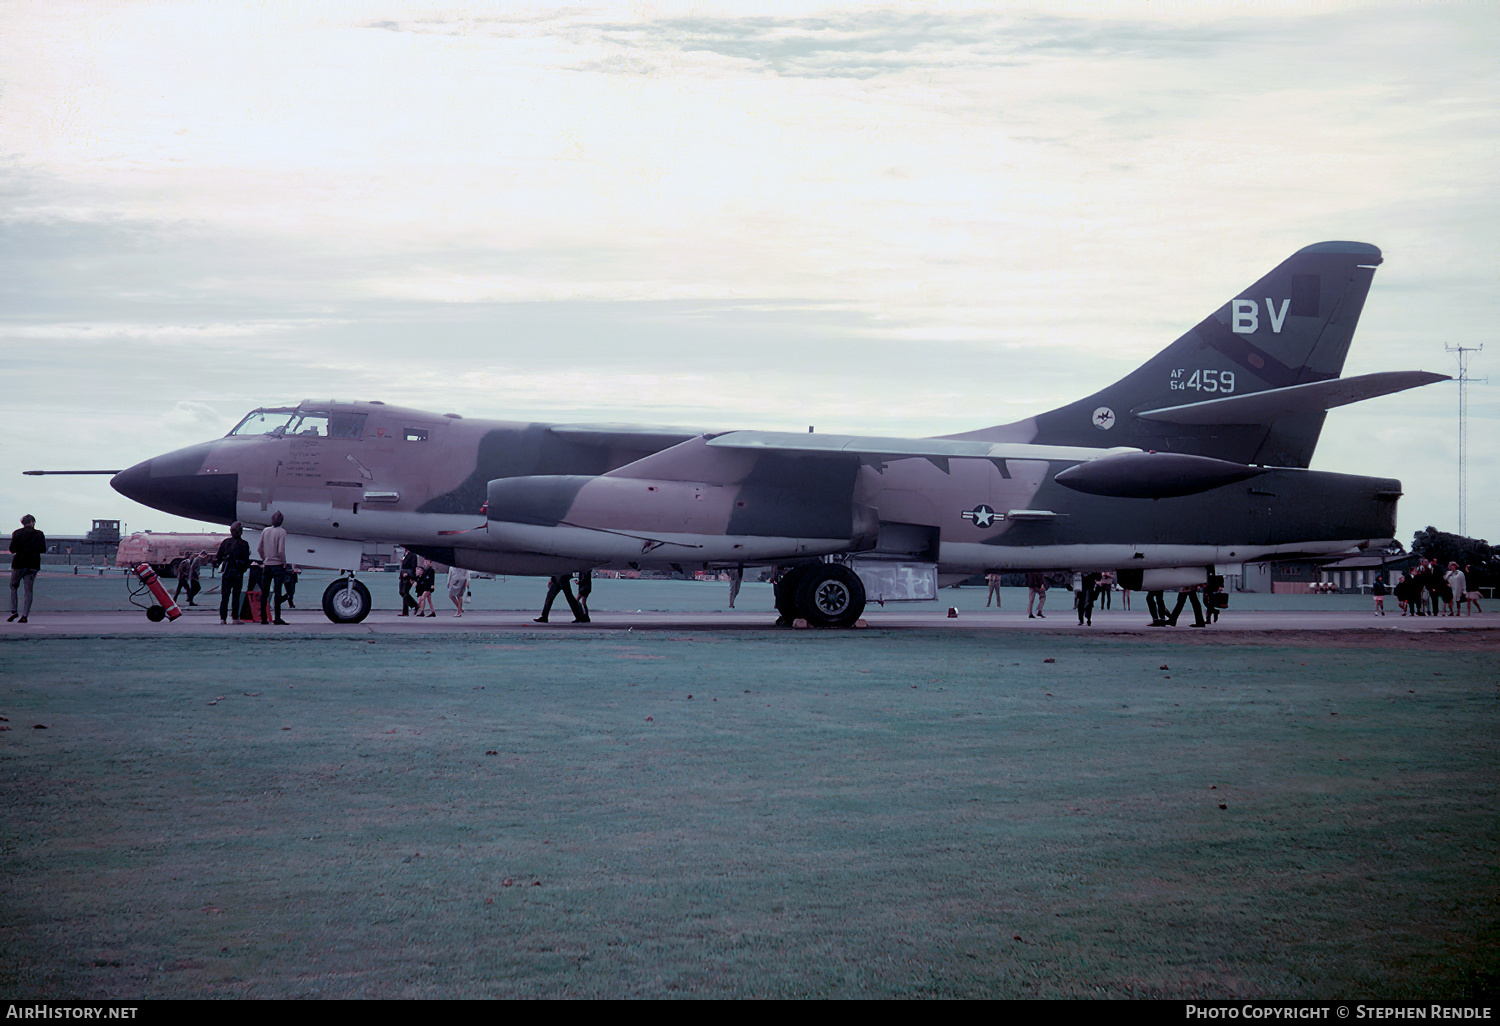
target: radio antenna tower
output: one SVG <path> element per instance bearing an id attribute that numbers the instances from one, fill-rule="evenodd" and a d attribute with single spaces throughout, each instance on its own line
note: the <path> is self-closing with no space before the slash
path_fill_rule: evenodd
<path id="1" fill-rule="evenodd" d="M 1458 534 L 1467 537 L 1466 514 L 1467 440 L 1467 395 L 1466 386 L 1470 383 L 1482 383 L 1488 380 L 1469 377 L 1467 373 L 1470 355 L 1482 351 L 1484 346 L 1470 347 L 1445 345 L 1445 350 L 1456 355 L 1460 371 L 1457 378 L 1459 401 L 1458 456 Z"/>

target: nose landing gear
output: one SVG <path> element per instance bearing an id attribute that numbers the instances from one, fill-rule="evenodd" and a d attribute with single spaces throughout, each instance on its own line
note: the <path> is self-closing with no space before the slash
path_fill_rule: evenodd
<path id="1" fill-rule="evenodd" d="M 367 617 L 372 607 L 372 600 L 368 589 L 350 574 L 333 581 L 324 592 L 322 599 L 323 611 L 330 621 L 337 624 L 351 624 L 360 622 Z"/>

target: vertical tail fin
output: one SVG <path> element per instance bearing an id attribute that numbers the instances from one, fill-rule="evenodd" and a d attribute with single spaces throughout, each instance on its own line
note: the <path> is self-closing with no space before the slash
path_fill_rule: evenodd
<path id="1" fill-rule="evenodd" d="M 1156 409 L 1332 379 L 1340 375 L 1376 266 L 1383 260 L 1378 247 L 1356 242 L 1322 242 L 1300 250 L 1129 375 L 1090 396 L 1027 421 L 958 436 L 1064 445 L 1126 446 L 1203 455 L 1236 462 L 1297 467 L 1308 467 L 1325 417 L 1325 411 L 1283 413 L 1258 424 L 1185 424 L 1142 419 L 1137 414 Z"/>

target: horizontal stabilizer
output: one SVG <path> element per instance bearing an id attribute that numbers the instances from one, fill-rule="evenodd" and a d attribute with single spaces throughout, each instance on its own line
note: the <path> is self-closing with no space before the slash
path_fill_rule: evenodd
<path id="1" fill-rule="evenodd" d="M 1446 375 L 1420 371 L 1380 372 L 1346 378 L 1339 378 L 1225 397 L 1199 402 L 1135 412 L 1140 419 L 1188 425 L 1266 424 L 1282 416 L 1314 413 L 1451 378 Z"/>
<path id="2" fill-rule="evenodd" d="M 909 458 L 922 458 L 937 461 L 953 458 L 1036 460 L 1082 462 L 1118 453 L 1139 451 L 1131 448 L 1097 448 L 967 440 L 871 437 L 789 432 L 735 431 L 708 437 L 707 444 L 713 447 L 751 450 L 833 455 L 844 454 L 870 459 L 891 460 Z"/>

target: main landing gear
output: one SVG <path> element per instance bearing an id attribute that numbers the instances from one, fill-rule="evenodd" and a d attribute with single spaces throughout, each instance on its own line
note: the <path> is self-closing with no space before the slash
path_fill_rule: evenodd
<path id="1" fill-rule="evenodd" d="M 367 588 L 351 575 L 343 576 L 329 584 L 322 597 L 323 611 L 330 621 L 337 624 L 351 624 L 360 622 L 367 617 L 372 607 L 372 599 Z"/>
<path id="2" fill-rule="evenodd" d="M 846 566 L 834 563 L 812 563 L 795 567 L 783 575 L 775 586 L 776 607 L 779 613 L 778 625 L 790 625 L 795 619 L 803 619 L 811 626 L 825 628 L 851 628 L 858 620 L 865 607 L 866 599 L 864 586 L 857 574 Z"/>

